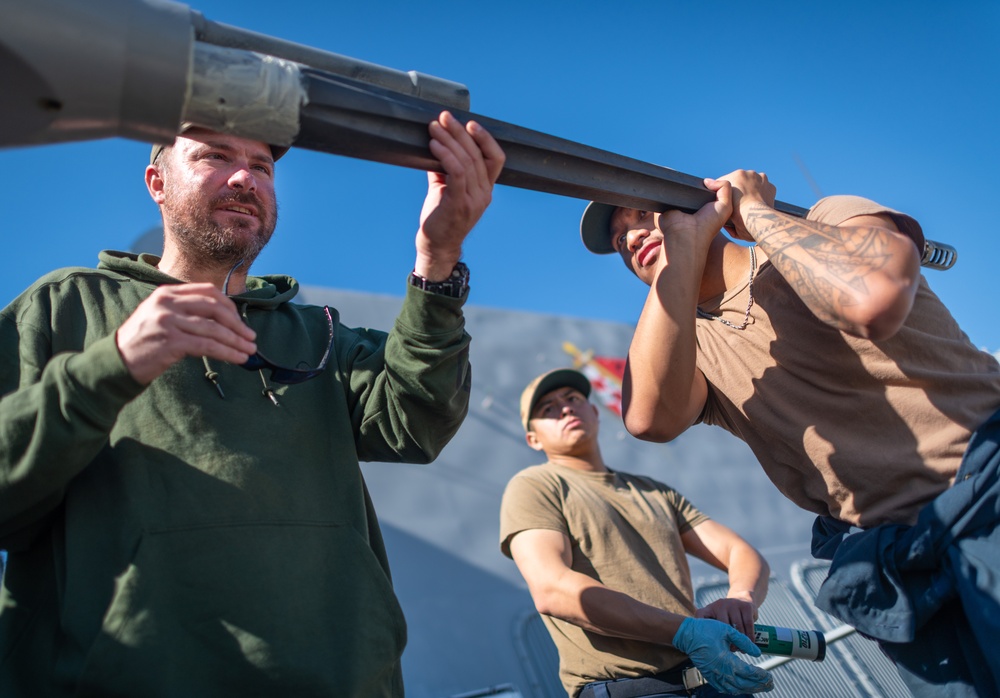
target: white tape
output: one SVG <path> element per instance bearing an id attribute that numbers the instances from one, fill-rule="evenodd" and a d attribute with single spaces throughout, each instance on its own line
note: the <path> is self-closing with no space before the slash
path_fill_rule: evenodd
<path id="1" fill-rule="evenodd" d="M 223 48 L 196 41 L 190 90 L 184 109 L 183 121 L 221 132 L 229 133 L 279 146 L 291 145 L 299 131 L 301 107 L 307 103 L 307 95 L 299 64 L 290 61 L 243 50 Z"/>

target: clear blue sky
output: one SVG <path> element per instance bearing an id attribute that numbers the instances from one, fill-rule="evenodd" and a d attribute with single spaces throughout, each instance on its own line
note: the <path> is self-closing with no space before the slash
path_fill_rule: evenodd
<path id="1" fill-rule="evenodd" d="M 995 304 L 998 259 L 996 164 L 1000 159 L 996 126 L 1000 88 L 1000 5 L 993 0 L 961 3 L 911 2 L 579 2 L 296 2 L 203 0 L 190 5 L 208 18 L 401 70 L 417 70 L 463 83 L 471 89 L 473 112 L 701 176 L 717 176 L 742 166 L 767 172 L 783 201 L 808 207 L 817 197 L 809 176 L 823 194 L 857 193 L 910 213 L 921 221 L 928 236 L 957 246 L 960 260 L 954 270 L 926 275 L 978 347 L 1000 350 L 1000 325 Z M 413 260 L 413 237 L 426 183 L 422 172 L 297 150 L 278 163 L 281 216 L 275 237 L 253 272 L 292 274 L 302 283 L 399 295 Z M 0 260 L 0 296 L 5 304 L 41 274 L 60 265 L 94 265 L 100 248 L 126 249 L 159 219 L 141 181 L 149 145 L 119 139 L 77 144 L 0 150 L 0 203 L 3 209 L 5 253 Z M 634 323 L 646 291 L 616 260 L 587 254 L 579 242 L 577 224 L 584 201 L 500 186 L 491 207 L 466 244 L 475 304 Z"/>

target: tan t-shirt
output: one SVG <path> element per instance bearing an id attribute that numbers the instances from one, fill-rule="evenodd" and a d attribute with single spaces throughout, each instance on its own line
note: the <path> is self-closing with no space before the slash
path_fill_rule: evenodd
<path id="1" fill-rule="evenodd" d="M 572 569 L 651 606 L 690 616 L 695 612 L 689 568 L 680 535 L 708 519 L 672 488 L 645 477 L 613 472 L 593 474 L 549 463 L 524 469 L 509 481 L 500 508 L 500 543 L 502 552 L 510 558 L 510 539 L 519 532 L 536 529 L 559 531 L 568 536 L 572 544 Z M 556 645 L 560 659 L 560 679 L 571 697 L 588 682 L 618 678 L 643 676 L 667 670 L 685 661 L 687 656 L 670 646 L 603 636 L 550 616 L 541 615 Z"/>
<path id="2" fill-rule="evenodd" d="M 753 283 L 754 302 L 750 324 L 742 332 L 710 319 L 697 319 L 698 365 L 709 382 L 709 396 L 701 421 L 720 425 L 748 443 L 768 475 L 782 493 L 804 509 L 866 527 L 886 522 L 912 523 L 921 507 L 951 485 L 972 432 L 1000 407 L 1000 366 L 994 357 L 974 347 L 922 276 L 913 307 L 901 331 L 886 341 L 874 342 L 847 335 L 817 320 L 770 263 L 763 264 Z M 923 240 L 915 221 L 860 197 L 837 196 L 819 201 L 808 217 L 835 226 L 856 215 L 887 212 L 916 239 Z M 746 285 L 702 310 L 742 320 L 748 301 Z"/>

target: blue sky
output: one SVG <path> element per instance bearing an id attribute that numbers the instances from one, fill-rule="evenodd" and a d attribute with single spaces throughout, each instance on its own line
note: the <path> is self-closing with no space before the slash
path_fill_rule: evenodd
<path id="1" fill-rule="evenodd" d="M 999 200 L 994 173 L 1000 150 L 995 128 L 1000 84 L 1000 4 L 984 0 L 964 3 L 886 2 L 538 2 L 285 2 L 203 0 L 190 5 L 208 18 L 397 69 L 416 70 L 463 83 L 471 89 L 473 112 L 700 176 L 715 176 L 743 167 L 767 172 L 783 201 L 808 207 L 821 193 L 859 193 L 919 218 L 928 237 L 956 246 L 959 264 L 948 272 L 927 271 L 927 278 L 978 347 L 1000 350 L 995 284 L 1000 242 L 995 227 Z M 281 216 L 275 237 L 253 272 L 291 274 L 304 283 L 401 296 L 413 259 L 413 237 L 425 188 L 424 173 L 296 149 L 278 164 Z M 102 248 L 126 249 L 159 219 L 141 179 L 150 146 L 116 138 L 98 142 L 0 150 L 0 188 L 6 252 L 0 259 L 0 296 L 5 304 L 40 275 L 58 266 L 94 264 Z M 646 289 L 615 260 L 587 254 L 578 240 L 577 224 L 584 201 L 499 186 L 492 206 L 466 244 L 474 304 L 634 323 Z"/>

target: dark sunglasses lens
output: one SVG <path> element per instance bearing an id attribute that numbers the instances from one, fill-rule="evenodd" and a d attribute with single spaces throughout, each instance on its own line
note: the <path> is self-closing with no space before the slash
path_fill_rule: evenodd
<path id="1" fill-rule="evenodd" d="M 250 371 L 266 368 L 275 368 L 272 364 L 258 353 L 257 354 L 251 355 L 245 363 L 240 365 L 240 367 Z"/>
<path id="2" fill-rule="evenodd" d="M 247 362 L 240 365 L 241 368 L 252 371 L 264 369 L 270 371 L 271 380 L 277 383 L 286 384 L 294 384 L 301 383 L 317 376 L 325 370 L 325 363 L 314 369 L 295 369 L 281 366 L 271 361 L 257 352 L 249 358 Z"/>
<path id="3" fill-rule="evenodd" d="M 324 368 L 319 368 L 311 370 L 297 370 L 280 367 L 270 367 L 271 371 L 271 378 L 274 382 L 288 385 L 292 385 L 304 382 L 317 376 L 323 372 Z"/>

